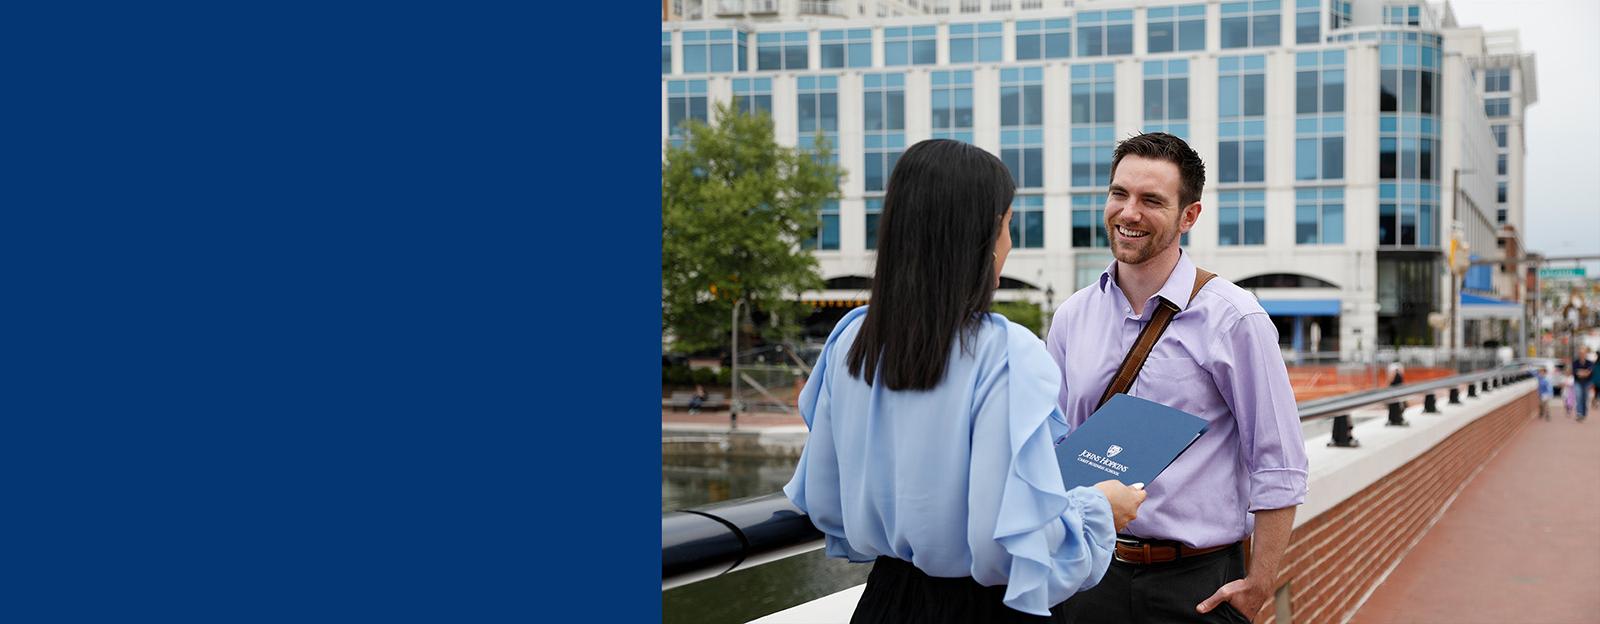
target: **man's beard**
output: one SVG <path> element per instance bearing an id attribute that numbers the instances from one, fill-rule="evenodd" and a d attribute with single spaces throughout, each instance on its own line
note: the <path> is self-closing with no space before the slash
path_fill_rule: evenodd
<path id="1" fill-rule="evenodd" d="M 1173 242 L 1180 234 L 1179 222 L 1175 222 L 1173 228 L 1163 237 L 1158 239 L 1157 234 L 1153 232 L 1133 244 L 1123 243 L 1116 231 L 1115 224 L 1107 224 L 1108 231 L 1112 237 L 1112 251 L 1115 258 L 1124 264 L 1135 265 L 1143 263 L 1171 247 Z"/>

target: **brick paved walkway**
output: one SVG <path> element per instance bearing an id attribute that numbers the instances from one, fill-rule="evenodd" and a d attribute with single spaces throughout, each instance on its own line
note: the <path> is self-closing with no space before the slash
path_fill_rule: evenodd
<path id="1" fill-rule="evenodd" d="M 1464 488 L 1436 525 L 1399 564 L 1350 621 L 1354 624 L 1474 624 L 1479 623 L 1572 624 L 1600 622 L 1600 422 L 1592 418 L 1582 424 L 1564 416 L 1558 403 L 1551 402 L 1552 419 L 1530 421 Z"/>

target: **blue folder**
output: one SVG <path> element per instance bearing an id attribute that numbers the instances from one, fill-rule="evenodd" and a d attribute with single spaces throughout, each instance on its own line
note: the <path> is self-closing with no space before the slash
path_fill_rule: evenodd
<path id="1" fill-rule="evenodd" d="M 1108 479 L 1115 479 L 1127 484 L 1150 483 L 1207 430 L 1207 423 L 1204 419 L 1158 403 L 1124 394 L 1117 394 L 1069 434 L 1057 439 L 1055 449 L 1065 485 L 1068 490 L 1078 486 L 1089 486 Z"/>

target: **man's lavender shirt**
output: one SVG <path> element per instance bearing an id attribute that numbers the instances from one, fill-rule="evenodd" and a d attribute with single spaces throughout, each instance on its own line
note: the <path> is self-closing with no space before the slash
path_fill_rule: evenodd
<path id="1" fill-rule="evenodd" d="M 1177 540 L 1199 549 L 1242 540 L 1253 532 L 1252 512 L 1297 506 L 1305 499 L 1308 465 L 1296 405 L 1272 322 L 1254 296 L 1228 281 L 1216 277 L 1189 303 L 1196 267 L 1185 251 L 1162 288 L 1136 311 L 1115 281 L 1115 261 L 1095 283 L 1073 294 L 1054 314 L 1046 348 L 1063 372 L 1059 400 L 1066 430 L 1074 429 L 1092 414 L 1099 398 L 1162 296 L 1180 308 L 1147 360 L 1130 390 L 1131 395 L 1165 404 L 1208 420 L 1209 430 L 1147 487 L 1148 498 L 1124 533 L 1146 538 Z"/>

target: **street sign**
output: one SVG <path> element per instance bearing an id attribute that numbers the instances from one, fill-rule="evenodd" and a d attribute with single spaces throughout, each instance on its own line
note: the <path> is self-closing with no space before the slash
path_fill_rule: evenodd
<path id="1" fill-rule="evenodd" d="M 1538 275 L 1540 280 L 1582 280 L 1586 278 L 1586 271 L 1584 267 L 1567 267 L 1539 268 Z"/>

